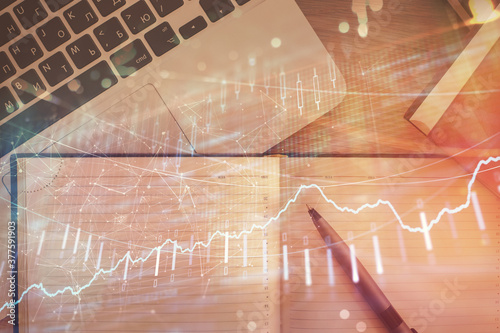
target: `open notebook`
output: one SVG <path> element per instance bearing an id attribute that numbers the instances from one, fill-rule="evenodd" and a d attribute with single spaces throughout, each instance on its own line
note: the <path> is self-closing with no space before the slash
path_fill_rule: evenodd
<path id="1" fill-rule="evenodd" d="M 17 218 L 18 282 L 19 301 L 16 311 L 20 332 L 49 332 L 53 331 L 94 332 L 386 332 L 382 324 L 354 287 L 351 277 L 345 274 L 323 242 L 310 219 L 305 204 L 310 205 L 326 218 L 348 244 L 354 246 L 357 255 L 405 321 L 419 332 L 493 332 L 499 328 L 500 201 L 452 161 L 438 158 L 428 159 L 348 157 L 304 158 L 274 157 L 27 157 L 15 159 L 12 171 L 13 218 Z M 432 222 L 443 208 L 457 209 L 456 214 L 444 214 L 436 224 Z M 341 209 L 357 209 L 372 204 L 356 214 Z M 480 170 L 492 168 L 493 161 Z M 7 312 L 5 304 L 0 314 Z"/>

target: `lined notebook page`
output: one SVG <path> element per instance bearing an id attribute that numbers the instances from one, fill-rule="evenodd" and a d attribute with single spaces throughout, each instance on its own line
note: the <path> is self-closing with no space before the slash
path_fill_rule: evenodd
<path id="1" fill-rule="evenodd" d="M 415 161 L 393 158 L 335 158 L 291 159 L 283 160 L 282 171 L 282 206 L 294 198 L 301 185 L 317 184 L 319 188 L 303 189 L 281 218 L 282 270 L 281 301 L 282 332 L 388 332 L 354 286 L 351 276 L 347 276 L 325 245 L 307 213 L 306 203 L 316 209 L 333 227 L 348 245 L 352 245 L 358 257 L 407 324 L 420 332 L 498 332 L 499 308 L 498 294 L 500 290 L 499 248 L 500 204 L 498 199 L 477 182 L 473 186 L 470 206 L 453 215 L 445 214 L 427 234 L 405 230 L 396 219 L 396 214 L 385 204 L 363 210 L 357 214 L 341 212 L 323 198 L 321 193 L 341 207 L 358 208 L 368 203 L 376 204 L 379 199 L 390 201 L 405 225 L 414 229 L 430 222 L 445 207 L 455 208 L 467 201 L 467 185 L 471 178 L 452 162 L 433 159 Z"/>
<path id="2" fill-rule="evenodd" d="M 279 207 L 279 159 L 245 158 L 86 158 L 30 158 L 21 160 L 18 168 L 20 209 L 20 263 L 19 276 L 21 293 L 34 284 L 43 284 L 26 293 L 20 303 L 20 322 L 32 332 L 68 331 L 79 332 L 166 332 L 229 332 L 242 331 L 279 332 L 279 304 L 271 303 L 269 295 L 279 289 L 279 276 L 270 272 L 279 272 L 279 230 L 276 223 L 262 230 L 257 228 L 247 235 L 239 233 L 251 229 L 252 225 L 263 226 Z"/>

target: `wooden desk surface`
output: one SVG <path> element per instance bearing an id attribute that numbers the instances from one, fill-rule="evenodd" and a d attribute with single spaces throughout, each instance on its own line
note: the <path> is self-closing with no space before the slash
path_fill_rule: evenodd
<path id="1" fill-rule="evenodd" d="M 432 144 L 428 139 L 403 117 L 408 108 L 431 80 L 436 71 L 442 67 L 444 60 L 460 50 L 462 46 L 460 33 L 451 27 L 460 19 L 445 0 L 386 0 L 380 12 L 368 11 L 369 32 L 367 38 L 361 38 L 357 32 L 357 16 L 352 10 L 352 0 L 337 1 L 325 0 L 297 0 L 298 4 L 325 46 L 334 56 L 337 65 L 345 77 L 348 91 L 345 99 L 338 107 L 272 149 L 273 153 L 303 152 L 352 154 L 375 153 L 385 154 L 398 153 L 408 154 L 421 153 L 440 153 L 439 149 Z M 338 26 L 342 22 L 348 22 L 351 29 L 346 33 L 341 33 Z"/>

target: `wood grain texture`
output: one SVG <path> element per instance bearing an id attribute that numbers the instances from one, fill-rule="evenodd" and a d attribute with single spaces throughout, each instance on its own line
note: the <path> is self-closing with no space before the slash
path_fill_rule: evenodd
<path id="1" fill-rule="evenodd" d="M 347 88 L 347 95 L 343 102 L 333 110 L 272 149 L 273 153 L 363 154 L 368 153 L 388 154 L 397 153 L 413 154 L 418 153 L 442 153 L 426 137 L 403 118 L 409 106 L 429 83 L 436 72 L 462 49 L 463 32 L 457 29 L 458 17 L 445 0 L 384 0 L 384 7 L 378 12 L 368 11 L 368 36 L 362 39 L 357 32 L 357 16 L 352 10 L 352 1 L 310 0 L 296 0 L 299 6 L 328 51 L 332 54 L 338 67 L 345 77 Z M 341 33 L 338 26 L 342 22 L 347 22 L 351 29 L 346 33 Z"/>

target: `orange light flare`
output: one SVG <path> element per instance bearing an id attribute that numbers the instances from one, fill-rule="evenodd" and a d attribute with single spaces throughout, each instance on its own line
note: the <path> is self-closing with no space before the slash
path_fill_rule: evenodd
<path id="1" fill-rule="evenodd" d="M 493 2 L 490 0 L 469 0 L 469 7 L 472 13 L 472 18 L 469 22 L 469 24 L 481 24 L 498 19 L 500 16 L 500 12 L 495 10 Z"/>

